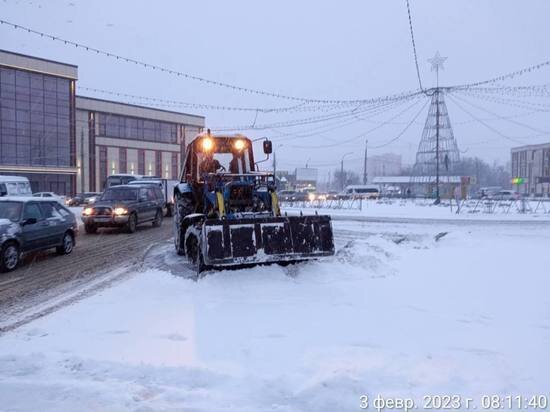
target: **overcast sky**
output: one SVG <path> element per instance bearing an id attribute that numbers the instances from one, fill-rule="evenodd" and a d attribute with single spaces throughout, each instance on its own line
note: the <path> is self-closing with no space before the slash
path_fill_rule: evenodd
<path id="1" fill-rule="evenodd" d="M 160 1 L 0 0 L 0 15 L 4 19 L 122 55 L 212 79 L 247 87 L 309 98 L 336 99 L 369 98 L 418 88 L 410 39 L 405 0 L 344 1 Z M 411 0 L 413 18 L 421 75 L 425 86 L 433 86 L 436 78 L 427 61 L 437 50 L 448 59 L 440 76 L 440 84 L 451 85 L 487 79 L 550 59 L 548 48 L 550 1 Z M 79 65 L 79 85 L 139 95 L 198 103 L 240 106 L 283 107 L 292 102 L 231 91 L 109 59 L 0 25 L 0 48 Z M 352 140 L 411 105 L 405 104 L 397 109 L 382 113 L 377 117 L 339 126 L 336 122 L 311 124 L 292 128 L 243 131 L 252 137 L 266 136 L 272 138 L 278 151 L 279 168 L 289 169 L 308 163 L 335 168 L 343 154 L 352 151 L 358 154 L 349 157 L 349 167 L 359 167 L 364 138 Z M 448 99 L 448 107 L 458 145 L 464 156 L 479 156 L 487 160 L 505 163 L 509 158 L 509 148 L 517 144 L 503 138 L 469 116 Z M 533 137 L 534 130 L 550 131 L 547 113 L 531 113 L 521 108 L 470 100 L 502 116 L 513 116 L 532 129 L 496 118 L 469 105 L 471 112 L 502 133 L 530 144 L 550 141 L 547 133 Z M 208 126 L 264 124 L 327 114 L 323 112 L 265 114 L 242 113 L 187 109 L 183 111 L 205 115 Z M 371 150 L 372 154 L 391 152 L 402 154 L 405 162 L 413 162 L 427 112 L 427 105 L 414 123 L 394 144 L 378 150 Z M 369 144 L 374 146 L 394 139 L 424 104 L 420 102 L 393 122 L 368 134 Z M 544 69 L 507 83 L 527 85 L 548 83 L 549 69 Z M 313 148 L 347 140 L 340 146 Z M 312 135 L 294 140 L 287 134 Z M 319 133 L 312 133 L 313 127 L 322 127 Z"/>

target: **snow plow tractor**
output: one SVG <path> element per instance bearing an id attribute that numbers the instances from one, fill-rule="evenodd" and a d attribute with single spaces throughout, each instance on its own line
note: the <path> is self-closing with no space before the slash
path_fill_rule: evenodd
<path id="1" fill-rule="evenodd" d="M 208 133 L 200 134 L 188 145 L 180 181 L 174 190 L 175 211 L 174 218 L 174 241 L 177 254 L 187 257 L 198 273 L 209 269 L 272 263 L 291 263 L 335 254 L 330 216 L 281 216 L 273 173 L 258 172 L 254 161 L 252 141 L 243 135 L 215 136 Z M 263 140 L 263 149 L 268 159 L 272 149 L 271 141 Z"/>

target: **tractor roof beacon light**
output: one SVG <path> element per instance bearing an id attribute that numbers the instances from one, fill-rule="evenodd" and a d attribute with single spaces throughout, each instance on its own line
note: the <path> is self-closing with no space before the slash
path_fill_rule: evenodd
<path id="1" fill-rule="evenodd" d="M 205 137 L 204 139 L 203 137 L 201 144 L 203 151 L 208 152 L 212 150 L 214 146 L 214 140 L 209 137 Z"/>

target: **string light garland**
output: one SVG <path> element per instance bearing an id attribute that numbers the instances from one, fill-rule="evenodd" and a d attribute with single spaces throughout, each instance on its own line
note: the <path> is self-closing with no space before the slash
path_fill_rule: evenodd
<path id="1" fill-rule="evenodd" d="M 416 98 L 412 105 L 407 106 L 405 109 L 399 112 L 382 123 L 368 130 L 349 139 L 344 140 L 334 144 L 325 145 L 307 146 L 289 145 L 289 147 L 298 148 L 314 149 L 318 149 L 334 147 L 340 146 L 344 144 L 350 143 L 364 137 L 369 134 L 385 126 L 397 118 L 398 118 L 421 102 L 422 100 Z"/>
<path id="2" fill-rule="evenodd" d="M 424 93 L 425 91 L 422 84 L 421 78 L 418 61 L 417 54 L 415 39 L 414 34 L 412 22 L 411 11 L 410 7 L 409 0 L 406 0 L 407 11 L 408 15 L 408 19 L 410 32 L 411 40 L 413 51 L 417 77 L 419 85 L 420 90 Z"/>
<path id="3" fill-rule="evenodd" d="M 34 35 L 49 39 L 93 53 L 154 70 L 215 86 L 227 88 L 235 91 L 300 102 L 324 104 L 363 104 L 376 102 L 380 98 L 343 100 L 335 99 L 317 99 L 292 96 L 279 93 L 262 90 L 239 86 L 224 82 L 208 79 L 204 77 L 180 71 L 167 68 L 156 64 L 148 63 L 143 61 L 113 53 L 58 36 L 47 33 L 22 25 L 10 22 L 0 18 L 0 25 L 6 25 L 15 29 L 19 29 Z"/>

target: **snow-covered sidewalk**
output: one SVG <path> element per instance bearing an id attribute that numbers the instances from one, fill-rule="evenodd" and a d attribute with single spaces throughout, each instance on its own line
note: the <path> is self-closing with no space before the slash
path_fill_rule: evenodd
<path id="1" fill-rule="evenodd" d="M 359 395 L 412 396 L 420 402 L 425 394 L 461 394 L 479 399 L 482 394 L 527 395 L 548 392 L 550 329 L 549 256 L 550 232 L 547 227 L 510 225 L 467 227 L 409 224 L 405 225 L 334 222 L 339 252 L 334 259 L 284 268 L 277 266 L 214 273 L 196 282 L 159 267 L 146 269 L 120 284 L 0 337 L 0 411 L 141 411 L 174 410 L 213 411 L 359 411 Z M 168 246 L 163 258 L 171 264 L 176 259 Z"/>
<path id="2" fill-rule="evenodd" d="M 450 205 L 448 200 L 443 201 L 441 205 L 434 205 L 432 200 L 420 199 L 407 200 L 403 199 L 383 199 L 378 201 L 374 200 L 363 200 L 359 208 L 359 200 L 342 202 L 339 208 L 337 202 L 299 202 L 282 204 L 282 210 L 292 214 L 300 213 L 309 214 L 317 213 L 322 214 L 329 214 L 336 218 L 377 221 L 387 220 L 400 221 L 408 221 L 412 220 L 421 221 L 431 220 L 444 221 L 480 221 L 492 222 L 507 221 L 528 222 L 533 221 L 550 223 L 550 201 L 530 201 L 525 204 L 525 213 L 520 213 L 522 205 L 520 201 L 514 202 L 503 201 L 497 202 L 478 201 L 472 200 L 464 203 L 458 214 L 456 203 Z"/>

